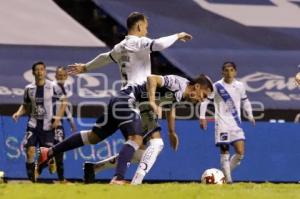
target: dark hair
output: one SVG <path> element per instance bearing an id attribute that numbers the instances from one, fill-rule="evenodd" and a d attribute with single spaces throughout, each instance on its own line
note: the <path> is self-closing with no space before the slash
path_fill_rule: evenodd
<path id="1" fill-rule="evenodd" d="M 146 17 L 144 14 L 137 12 L 133 12 L 128 16 L 127 21 L 127 28 L 128 30 L 132 29 L 137 22 L 143 20 L 141 21 L 145 21 Z"/>
<path id="2" fill-rule="evenodd" d="M 43 65 L 45 69 L 46 66 L 45 66 L 44 62 L 40 61 L 37 62 L 33 63 L 32 68 L 32 72 L 34 72 L 37 65 Z"/>
<path id="3" fill-rule="evenodd" d="M 211 90 L 212 93 L 213 91 L 213 83 L 211 79 L 207 76 L 203 74 L 200 74 L 199 76 L 193 79 L 188 79 L 190 80 L 189 85 L 193 85 L 197 84 L 197 83 L 201 85 L 206 86 Z"/>
<path id="4" fill-rule="evenodd" d="M 224 71 L 226 67 L 233 67 L 236 71 L 237 69 L 236 64 L 234 62 L 230 61 L 227 61 L 223 63 L 222 67 L 222 71 Z"/>

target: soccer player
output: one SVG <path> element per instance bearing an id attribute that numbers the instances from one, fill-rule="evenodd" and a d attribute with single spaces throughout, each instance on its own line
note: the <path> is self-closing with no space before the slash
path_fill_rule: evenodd
<path id="1" fill-rule="evenodd" d="M 39 165 L 45 164 L 48 160 L 57 154 L 69 150 L 88 144 L 95 144 L 105 139 L 114 133 L 119 127 L 126 140 L 119 154 L 116 172 L 110 184 L 124 184 L 124 176 L 127 169 L 127 165 L 129 165 L 134 153 L 142 144 L 142 137 L 145 135 L 141 126 L 141 121 L 140 112 L 138 108 L 138 103 L 147 102 L 148 98 L 147 91 L 149 95 L 149 103 L 156 114 L 160 115 L 159 107 L 155 103 L 155 96 L 156 92 L 162 97 L 157 100 L 169 100 L 170 103 L 179 102 L 183 100 L 197 103 L 207 97 L 207 96 L 213 89 L 211 81 L 206 76 L 202 75 L 195 79 L 190 81 L 184 78 L 172 75 L 168 76 L 149 76 L 147 79 L 147 83 L 141 84 L 130 84 L 119 92 L 117 97 L 111 97 L 106 113 L 104 113 L 98 118 L 96 123 L 92 130 L 88 131 L 82 131 L 79 133 L 73 135 L 62 142 L 49 149 L 47 148 L 41 148 L 41 154 L 39 162 Z M 173 117 L 169 127 L 175 130 L 175 118 Z"/>
<path id="2" fill-rule="evenodd" d="M 220 80 L 214 83 L 214 92 L 200 105 L 200 127 L 207 130 L 207 120 L 205 119 L 205 115 L 209 101 L 209 100 L 214 102 L 215 112 L 215 140 L 216 146 L 220 147 L 221 158 L 220 159 L 222 169 L 226 178 L 227 183 L 232 183 L 231 173 L 240 163 L 244 156 L 244 144 L 245 136 L 241 124 L 241 102 L 247 114 L 247 118 L 255 125 L 255 120 L 253 116 L 251 104 L 247 96 L 243 83 L 235 79 L 237 72 L 237 68 L 234 62 L 225 62 L 222 67 L 222 72 L 223 78 Z M 235 148 L 235 154 L 230 159 L 229 147 L 230 143 Z"/>
<path id="3" fill-rule="evenodd" d="M 184 32 L 179 33 L 164 37 L 159 38 L 154 40 L 147 37 L 148 29 L 148 22 L 147 18 L 143 13 L 133 12 L 127 17 L 127 23 L 128 35 L 110 51 L 99 55 L 91 61 L 85 64 L 77 64 L 71 65 L 70 74 L 76 74 L 90 71 L 96 68 L 100 68 L 110 63 L 114 62 L 118 64 L 120 69 L 123 86 L 129 83 L 137 83 L 139 84 L 145 82 L 147 77 L 151 74 L 151 68 L 150 55 L 152 51 L 160 51 L 169 47 L 177 41 L 185 41 L 190 40 L 192 36 Z M 136 174 L 140 178 L 134 177 L 133 180 L 133 184 L 140 184 L 142 181 L 145 175 L 151 168 L 164 145 L 160 135 L 161 128 L 157 122 L 157 118 L 149 106 L 145 105 L 140 107 L 141 115 L 142 119 L 143 131 L 150 133 L 150 138 L 149 145 L 146 149 L 144 156 L 150 157 L 148 159 L 142 158 L 148 166 L 146 171 L 139 168 Z M 86 183 L 93 182 L 95 177 L 95 173 L 107 168 L 115 167 L 118 154 L 103 161 L 101 161 L 95 164 L 90 162 L 84 163 L 84 179 Z M 177 140 L 177 136 L 175 132 L 169 132 L 172 147 L 176 150 L 178 145 Z M 134 160 L 138 162 L 141 159 L 144 152 L 143 150 L 137 150 Z"/>
<path id="4" fill-rule="evenodd" d="M 61 66 L 60 66 L 56 68 L 55 80 L 56 78 L 55 84 L 61 88 L 64 94 L 68 97 L 70 92 L 66 85 L 65 84 L 66 79 L 67 80 L 68 76 L 67 72 L 65 68 Z M 64 177 L 63 153 L 59 153 L 55 156 L 54 161 L 55 159 L 54 165 L 56 168 L 57 173 L 59 182 L 61 183 L 65 183 L 67 182 Z M 65 137 L 65 133 L 63 125 L 63 121 L 62 119 L 58 127 L 54 129 L 54 144 L 56 144 L 63 141 Z M 78 130 L 76 130 L 76 125 L 72 115 L 71 108 L 70 106 L 66 106 L 65 112 L 71 127 L 72 133 L 74 133 Z M 58 103 L 54 105 L 56 105 L 55 110 L 59 110 L 60 106 L 60 104 Z M 56 170 L 54 169 L 51 171 L 53 172 Z"/>
<path id="5" fill-rule="evenodd" d="M 59 87 L 52 82 L 46 79 L 46 65 L 42 62 L 35 62 L 32 67 L 32 72 L 35 78 L 35 82 L 30 84 L 25 87 L 24 96 L 24 100 L 23 104 L 19 107 L 18 111 L 13 114 L 12 118 L 17 122 L 18 118 L 23 115 L 27 113 L 29 114 L 29 121 L 28 119 L 26 134 L 24 140 L 24 145 L 26 152 L 26 168 L 28 177 L 31 181 L 35 182 L 37 176 L 35 172 L 35 147 L 39 146 L 48 147 L 53 146 L 54 140 L 54 136 L 53 129 L 57 128 L 63 115 L 66 104 L 66 99 L 60 87 Z M 62 103 L 56 115 L 53 114 L 54 98 L 58 98 Z"/>

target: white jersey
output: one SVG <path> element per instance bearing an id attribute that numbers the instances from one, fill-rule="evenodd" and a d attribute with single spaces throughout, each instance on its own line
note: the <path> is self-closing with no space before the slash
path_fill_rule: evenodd
<path id="1" fill-rule="evenodd" d="M 141 84 L 146 81 L 147 76 L 151 75 L 151 65 L 150 56 L 153 40 L 146 37 L 139 37 L 130 35 L 125 37 L 125 39 L 118 44 L 114 46 L 114 47 L 110 53 L 111 58 L 120 66 L 121 77 L 124 82 Z"/>
<path id="2" fill-rule="evenodd" d="M 87 69 L 88 71 L 97 68 L 101 67 L 114 61 L 114 62 L 118 64 L 120 69 L 121 74 L 121 78 L 123 82 L 123 86 L 128 83 L 143 84 L 146 80 L 147 76 L 151 75 L 151 66 L 150 53 L 153 51 L 160 51 L 172 45 L 178 38 L 177 34 L 163 37 L 153 40 L 146 37 L 140 37 L 132 35 L 126 36 L 124 40 L 114 46 L 114 48 L 109 52 L 100 54 L 95 58 L 91 61 L 86 64 Z"/>
<path id="3" fill-rule="evenodd" d="M 238 118 L 241 122 L 241 101 L 247 99 L 245 88 L 242 82 L 235 80 L 230 84 L 227 84 L 223 79 L 220 80 L 214 83 L 214 92 L 207 98 L 213 100 L 214 100 L 215 112 L 215 124 L 216 132 L 223 131 L 235 130 L 239 130 L 241 129 L 234 117 L 232 113 L 233 109 L 232 106 L 228 105 L 228 103 L 226 103 L 218 92 L 218 89 L 216 88 L 216 84 L 218 84 L 222 85 L 225 90 L 227 91 L 231 98 L 233 102 L 238 115 Z"/>

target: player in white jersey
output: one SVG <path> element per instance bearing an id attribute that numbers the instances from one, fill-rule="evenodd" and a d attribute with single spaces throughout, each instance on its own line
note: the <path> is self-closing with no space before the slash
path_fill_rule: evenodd
<path id="1" fill-rule="evenodd" d="M 251 104 L 247 96 L 243 83 L 235 79 L 237 72 L 236 66 L 234 62 L 225 62 L 222 68 L 223 78 L 220 80 L 214 83 L 214 92 L 200 105 L 200 124 L 201 128 L 206 129 L 207 127 L 207 121 L 205 118 L 207 107 L 210 101 L 214 101 L 215 113 L 215 144 L 220 148 L 221 158 L 221 167 L 225 175 L 227 183 L 232 183 L 231 171 L 236 168 L 244 157 L 244 145 L 245 137 L 244 132 L 241 126 L 241 102 L 246 113 L 246 117 L 255 125 L 255 121 L 252 112 Z M 234 148 L 236 153 L 230 159 L 229 147 L 230 143 Z"/>
<path id="2" fill-rule="evenodd" d="M 133 12 L 128 16 L 127 21 L 128 34 L 123 41 L 115 45 L 111 51 L 99 55 L 91 61 L 85 64 L 77 64 L 71 65 L 70 74 L 76 74 L 93 70 L 93 69 L 98 68 L 113 62 L 117 63 L 119 66 L 123 83 L 123 88 L 129 83 L 133 83 L 140 84 L 146 81 L 146 77 L 151 74 L 151 68 L 150 53 L 153 51 L 160 51 L 169 47 L 177 41 L 179 40 L 184 41 L 190 40 L 192 36 L 184 32 L 179 33 L 156 39 L 151 39 L 147 37 L 148 29 L 148 21 L 145 15 L 137 12 Z M 147 131 L 152 133 L 151 139 L 144 155 L 148 157 L 151 156 L 149 164 L 147 161 L 148 168 L 147 171 L 139 167 L 133 181 L 134 184 L 140 184 L 146 174 L 151 168 L 164 145 L 160 135 L 160 128 L 157 122 L 156 116 L 153 113 L 149 106 L 141 106 L 140 109 L 143 122 L 142 122 L 144 131 Z M 84 166 L 85 174 L 84 178 L 87 183 L 92 182 L 95 176 L 95 173 L 107 168 L 115 167 L 115 160 L 116 156 L 114 156 L 98 163 L 99 164 L 87 163 Z M 169 132 L 171 145 L 176 151 L 178 145 L 177 136 L 174 130 L 173 132 Z M 144 151 L 138 150 L 135 155 L 134 161 L 139 161 L 142 157 Z"/>
<path id="3" fill-rule="evenodd" d="M 24 93 L 24 102 L 19 108 L 17 112 L 13 114 L 12 118 L 17 121 L 19 117 L 27 113 L 29 116 L 26 133 L 24 140 L 24 145 L 26 152 L 26 168 L 28 177 L 31 181 L 35 182 L 37 176 L 35 172 L 35 147 L 39 146 L 48 147 L 53 146 L 54 142 L 54 135 L 53 130 L 59 126 L 60 120 L 63 116 L 66 103 L 66 99 L 60 87 L 59 87 L 52 82 L 46 79 L 46 65 L 42 62 L 38 62 L 33 64 L 32 68 L 32 72 L 36 81 L 26 86 Z M 56 114 L 53 113 L 54 99 L 55 98 L 64 103 L 60 106 L 60 108 Z"/>

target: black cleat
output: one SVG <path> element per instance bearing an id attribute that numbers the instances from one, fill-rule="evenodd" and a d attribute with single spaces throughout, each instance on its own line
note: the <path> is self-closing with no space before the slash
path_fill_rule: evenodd
<path id="1" fill-rule="evenodd" d="M 88 184 L 90 183 L 94 183 L 95 181 L 94 163 L 89 162 L 85 162 L 83 167 L 84 173 L 84 183 Z"/>

